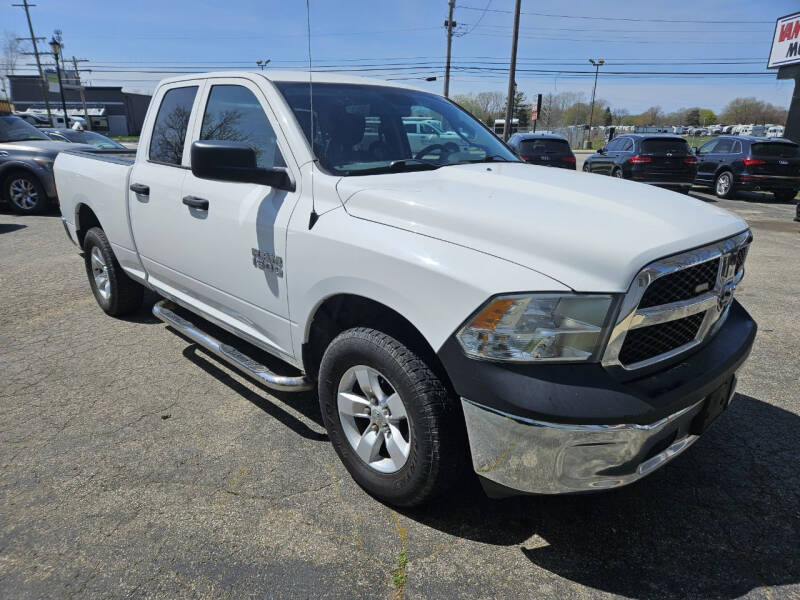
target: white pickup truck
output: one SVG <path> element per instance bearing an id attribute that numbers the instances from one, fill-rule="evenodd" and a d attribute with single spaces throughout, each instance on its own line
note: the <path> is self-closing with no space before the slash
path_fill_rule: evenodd
<path id="1" fill-rule="evenodd" d="M 731 401 L 738 369 L 751 349 L 757 326 L 732 295 L 741 277 L 751 234 L 743 219 L 697 199 L 628 181 L 524 164 L 478 120 L 441 96 L 385 82 L 327 74 L 234 72 L 185 76 L 162 81 L 152 99 L 135 159 L 62 151 L 55 162 L 55 177 L 66 233 L 83 253 L 89 284 L 101 308 L 115 317 L 138 309 L 145 286 L 165 298 L 152 308 L 156 316 L 238 369 L 277 390 L 317 390 L 328 437 L 352 477 L 372 495 L 395 505 L 417 505 L 442 492 L 471 465 L 490 495 L 570 493 L 614 488 L 640 479 L 690 446 Z M 403 118 L 428 115 L 462 138 L 457 148 L 438 143 L 412 153 Z M 366 122 L 373 131 L 365 142 Z"/>

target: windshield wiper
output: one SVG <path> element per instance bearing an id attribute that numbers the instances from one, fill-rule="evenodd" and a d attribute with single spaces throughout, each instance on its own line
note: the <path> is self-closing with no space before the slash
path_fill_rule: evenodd
<path id="1" fill-rule="evenodd" d="M 489 154 L 481 159 L 460 161 L 456 164 L 463 164 L 468 163 L 472 164 L 474 163 L 497 162 L 516 162 L 496 154 Z"/>
<path id="2" fill-rule="evenodd" d="M 390 162 L 386 165 L 372 168 L 346 171 L 348 175 L 373 174 L 381 173 L 404 172 L 423 170 L 432 170 L 440 168 L 445 165 L 419 159 L 399 159 Z"/>

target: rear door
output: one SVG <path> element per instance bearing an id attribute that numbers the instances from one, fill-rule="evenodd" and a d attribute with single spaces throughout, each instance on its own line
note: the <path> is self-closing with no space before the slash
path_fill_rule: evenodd
<path id="1" fill-rule="evenodd" d="M 176 264 L 184 251 L 180 244 L 184 207 L 181 203 L 183 182 L 189 168 L 187 136 L 203 84 L 203 81 L 185 81 L 161 87 L 152 102 L 159 107 L 154 117 L 149 115 L 143 129 L 144 134 L 140 140 L 140 154 L 131 171 L 128 198 L 131 225 L 136 245 L 149 280 L 157 288 L 165 291 L 178 290 L 185 292 L 187 288 L 176 270 Z"/>
<path id="2" fill-rule="evenodd" d="M 190 135 L 190 140 L 222 140 L 246 142 L 255 150 L 259 167 L 288 167 L 298 187 L 297 192 L 275 189 L 265 185 L 200 179 L 187 170 L 180 196 L 208 202 L 207 211 L 178 204 L 179 218 L 175 236 L 180 252 L 175 264 L 201 309 L 212 317 L 243 332 L 255 343 L 286 359 L 292 356 L 285 268 L 287 224 L 300 192 L 299 171 L 278 123 L 261 89 L 247 78 L 209 78 L 200 103 L 199 116 Z"/>

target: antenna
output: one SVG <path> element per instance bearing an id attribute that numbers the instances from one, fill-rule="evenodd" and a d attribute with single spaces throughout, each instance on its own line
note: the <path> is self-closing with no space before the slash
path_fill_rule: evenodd
<path id="1" fill-rule="evenodd" d="M 311 172 L 310 181 L 311 185 L 312 209 L 309 219 L 308 229 L 311 230 L 317 221 L 319 216 L 315 209 L 314 188 L 314 184 L 313 180 L 316 158 L 314 148 L 314 139 L 315 135 L 314 122 L 313 93 L 312 59 L 311 42 L 310 13 L 310 0 L 306 0 L 307 18 L 307 35 L 308 57 L 309 91 L 310 115 L 309 123 L 310 121 L 309 141 L 312 154 Z"/>

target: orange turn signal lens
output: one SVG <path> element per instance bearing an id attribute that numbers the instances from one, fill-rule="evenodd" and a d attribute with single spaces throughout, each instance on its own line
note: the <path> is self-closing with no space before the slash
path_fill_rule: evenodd
<path id="1" fill-rule="evenodd" d="M 493 331 L 508 309 L 514 302 L 515 298 L 498 298 L 486 306 L 473 320 L 470 327 L 476 329 Z"/>

